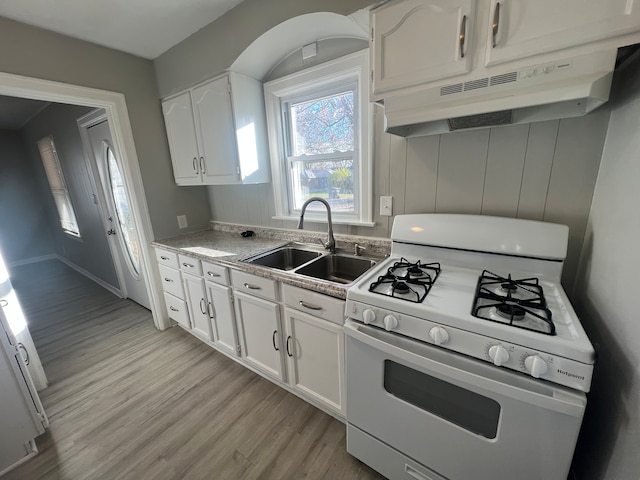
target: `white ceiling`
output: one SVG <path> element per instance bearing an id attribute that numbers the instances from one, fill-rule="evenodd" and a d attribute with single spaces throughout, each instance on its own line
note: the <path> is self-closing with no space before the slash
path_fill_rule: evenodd
<path id="1" fill-rule="evenodd" d="M 241 2 L 241 0 L 56 0 L 0 0 L 0 16 L 5 17 L 29 24 L 149 59 L 153 59 L 211 22 Z"/>

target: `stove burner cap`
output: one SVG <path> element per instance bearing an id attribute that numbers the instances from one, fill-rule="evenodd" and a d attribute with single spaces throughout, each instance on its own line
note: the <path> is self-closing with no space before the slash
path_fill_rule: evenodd
<path id="1" fill-rule="evenodd" d="M 496 308 L 497 314 L 507 319 L 512 320 L 520 320 L 524 319 L 526 313 L 525 309 L 517 305 L 505 303 L 497 306 Z"/>
<path id="2" fill-rule="evenodd" d="M 518 288 L 518 286 L 513 282 L 506 282 L 501 284 L 501 288 L 506 292 L 513 292 L 517 290 Z"/>
<path id="3" fill-rule="evenodd" d="M 411 275 L 422 275 L 423 273 L 422 269 L 416 265 L 415 265 L 408 267 L 407 272 Z"/>
<path id="4" fill-rule="evenodd" d="M 400 281 L 394 281 L 392 285 L 394 291 L 400 293 L 406 293 L 410 291 L 410 287 L 404 282 Z"/>

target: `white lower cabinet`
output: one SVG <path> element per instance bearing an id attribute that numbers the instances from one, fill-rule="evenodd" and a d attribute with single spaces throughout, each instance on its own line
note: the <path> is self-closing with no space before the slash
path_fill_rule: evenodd
<path id="1" fill-rule="evenodd" d="M 258 369 L 280 380 L 285 381 L 283 359 L 281 353 L 283 344 L 282 340 L 280 316 L 280 307 L 277 303 L 240 292 L 236 290 L 235 295 L 236 318 L 241 339 L 241 355 L 246 362 Z"/>
<path id="2" fill-rule="evenodd" d="M 298 391 L 338 413 L 344 414 L 345 401 L 344 396 L 344 334 L 343 327 L 308 314 L 286 307 L 285 312 L 287 335 L 285 342 L 285 349 L 288 360 L 289 384 Z"/>
<path id="3" fill-rule="evenodd" d="M 209 281 L 205 281 L 206 292 L 208 301 L 207 306 L 207 311 L 210 318 L 213 338 L 218 347 L 228 353 L 235 355 L 239 355 L 239 348 L 233 304 L 233 300 L 232 291 L 230 287 Z"/>
<path id="4" fill-rule="evenodd" d="M 211 323 L 207 309 L 207 300 L 203 278 L 201 277 L 183 272 L 182 276 L 185 294 L 185 299 L 188 305 L 190 315 L 192 331 L 199 336 L 208 341 L 214 341 L 212 334 Z"/>

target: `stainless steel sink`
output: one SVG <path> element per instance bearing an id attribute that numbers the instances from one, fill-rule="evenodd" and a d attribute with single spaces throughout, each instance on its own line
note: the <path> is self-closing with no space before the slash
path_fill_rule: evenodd
<path id="1" fill-rule="evenodd" d="M 343 284 L 349 284 L 353 282 L 360 276 L 376 264 L 374 260 L 349 255 L 339 254 L 327 254 L 297 269 L 296 273 L 307 276 L 338 283 Z"/>
<path id="2" fill-rule="evenodd" d="M 300 248 L 293 246 L 285 246 L 277 249 L 245 260 L 245 262 L 278 269 L 283 270 L 291 270 L 308 262 L 322 255 L 322 252 L 304 248 Z"/>

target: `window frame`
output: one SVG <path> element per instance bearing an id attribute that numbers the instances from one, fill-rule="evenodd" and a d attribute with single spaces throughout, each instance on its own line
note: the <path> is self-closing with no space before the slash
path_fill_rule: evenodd
<path id="1" fill-rule="evenodd" d="M 284 220 L 297 220 L 300 212 L 293 207 L 293 197 L 289 189 L 289 163 L 291 158 L 285 130 L 289 128 L 283 106 L 293 100 L 298 101 L 308 98 L 318 98 L 327 93 L 343 91 L 355 88 L 354 105 L 355 116 L 354 121 L 354 213 L 333 212 L 333 223 L 373 227 L 372 180 L 372 123 L 373 107 L 369 100 L 368 64 L 369 60 L 368 48 L 358 52 L 350 54 L 266 83 L 264 87 L 272 176 L 272 183 L 275 206 L 275 219 Z M 327 223 L 326 212 L 309 210 L 305 217 L 310 221 Z M 326 154 L 337 158 L 340 154 Z M 309 156 L 312 162 L 315 156 Z"/>
<path id="2" fill-rule="evenodd" d="M 53 197 L 61 229 L 66 234 L 73 238 L 80 240 L 81 236 L 79 225 L 70 194 L 61 165 L 56 146 L 52 135 L 47 135 L 36 142 L 43 166 L 50 191 Z M 60 188 L 55 188 L 52 184 L 52 180 L 50 174 L 45 165 L 45 159 L 43 156 L 43 149 L 51 149 L 53 165 L 57 172 L 58 178 L 57 178 Z M 56 196 L 64 199 L 67 208 L 69 212 L 69 222 L 65 221 L 59 205 L 56 200 Z M 64 225 L 68 222 L 68 228 Z"/>

